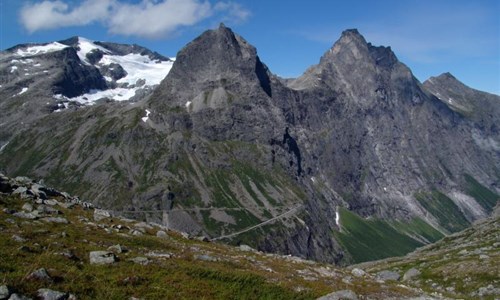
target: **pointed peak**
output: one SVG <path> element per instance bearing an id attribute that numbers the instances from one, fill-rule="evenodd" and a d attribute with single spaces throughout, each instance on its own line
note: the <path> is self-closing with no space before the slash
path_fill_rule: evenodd
<path id="1" fill-rule="evenodd" d="M 219 25 L 219 30 L 223 29 L 227 29 L 227 28 L 223 22 L 222 21 Z"/>
<path id="2" fill-rule="evenodd" d="M 359 29 L 354 28 L 352 29 L 347 29 L 342 32 L 342 36 L 355 35 L 360 35 L 359 31 L 357 30 Z"/>
<path id="3" fill-rule="evenodd" d="M 449 72 L 446 72 L 438 76 L 439 77 L 444 78 L 457 80 L 458 79 Z"/>

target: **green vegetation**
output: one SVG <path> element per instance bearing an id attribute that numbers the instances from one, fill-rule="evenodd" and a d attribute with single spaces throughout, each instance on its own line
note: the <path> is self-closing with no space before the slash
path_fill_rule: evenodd
<path id="1" fill-rule="evenodd" d="M 38 221 L 32 222 L 12 217 L 0 210 L 0 272 L 2 276 L 0 284 L 6 284 L 23 295 L 35 297 L 37 288 L 46 288 L 68 292 L 76 295 L 78 299 L 126 299 L 133 297 L 150 299 L 313 299 L 329 291 L 329 285 L 325 282 L 308 283 L 298 276 L 288 279 L 291 275 L 284 272 L 270 274 L 245 261 L 212 262 L 199 260 L 193 261 L 192 246 L 223 255 L 241 255 L 237 251 L 225 246 L 184 240 L 175 234 L 166 239 L 161 239 L 154 236 L 155 231 L 149 232 L 142 236 L 128 236 L 108 233 L 100 228 L 87 225 L 80 217 L 91 218 L 91 211 L 76 208 L 74 209 L 62 209 L 62 216 L 69 220 L 70 224 L 47 223 Z M 108 247 L 119 243 L 129 250 L 118 255 L 121 259 L 113 265 L 91 265 L 88 261 L 89 251 L 104 250 Z M 160 259 L 145 266 L 127 260 L 144 254 L 150 251 L 173 253 L 174 257 L 169 259 Z M 0 195 L 0 208 L 20 209 L 22 202 L 16 197 Z M 39 268 L 46 268 L 54 281 L 48 282 L 28 279 L 27 275 Z M 121 223 L 119 219 L 111 219 L 102 224 L 108 228 L 112 225 Z M 13 234 L 22 236 L 26 242 L 16 242 L 11 239 Z M 298 292 L 293 290 L 297 285 L 306 286 L 308 291 Z M 72 253 L 73 257 L 67 257 L 61 253 Z M 7 218 L 14 218 L 14 224 Z"/>
<path id="2" fill-rule="evenodd" d="M 335 230 L 334 234 L 337 239 L 352 257 L 355 262 L 361 262 L 379 259 L 394 256 L 400 256 L 410 252 L 423 244 L 398 231 L 387 222 L 376 219 L 366 220 L 353 213 L 343 208 L 339 209 L 341 229 L 340 233 Z M 417 228 L 418 226 L 413 225 L 412 228 Z"/>
<path id="3" fill-rule="evenodd" d="M 500 196 L 490 190 L 481 184 L 471 176 L 467 174 L 464 175 L 467 183 L 467 190 L 468 194 L 474 198 L 486 211 L 491 212 L 500 198 Z"/>
<path id="4" fill-rule="evenodd" d="M 442 227 L 450 232 L 456 232 L 467 228 L 470 224 L 458 207 L 452 200 L 442 193 L 436 190 L 429 193 L 424 192 L 416 193 L 415 196 L 416 200 L 428 211 L 437 218 L 439 223 Z"/>
<path id="5" fill-rule="evenodd" d="M 420 218 L 416 218 L 407 223 L 403 222 L 393 222 L 393 226 L 401 232 L 411 236 L 418 236 L 422 237 L 430 243 L 435 242 L 439 240 L 445 236 L 426 222 Z"/>

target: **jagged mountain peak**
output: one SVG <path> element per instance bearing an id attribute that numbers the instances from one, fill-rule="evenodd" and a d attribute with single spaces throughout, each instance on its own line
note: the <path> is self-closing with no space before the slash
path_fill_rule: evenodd
<path id="1" fill-rule="evenodd" d="M 356 92 L 365 89 L 372 90 L 377 90 L 381 86 L 386 86 L 391 79 L 391 73 L 398 72 L 398 76 L 411 86 L 415 86 L 417 82 L 408 68 L 399 62 L 396 56 L 390 47 L 380 46 L 376 46 L 366 41 L 357 29 L 350 29 L 342 32 L 341 36 L 334 44 L 320 59 L 319 63 L 309 68 L 305 73 L 295 80 L 290 82 L 288 86 L 297 90 L 307 89 L 325 85 L 335 89 L 353 88 Z"/>
<path id="2" fill-rule="evenodd" d="M 179 99 L 186 99 L 196 108 L 201 97 L 204 103 L 210 102 L 200 95 L 205 94 L 212 94 L 215 90 L 215 94 L 227 100 L 230 94 L 258 94 L 263 92 L 269 96 L 271 95 L 270 76 L 268 69 L 260 60 L 255 47 L 251 45 L 243 38 L 221 23 L 217 29 L 207 30 L 179 51 L 170 73 L 155 92 L 155 99 L 161 101 L 166 97 L 172 99 L 168 105 L 185 106 Z M 219 106 L 226 102 L 219 99 L 213 99 Z"/>

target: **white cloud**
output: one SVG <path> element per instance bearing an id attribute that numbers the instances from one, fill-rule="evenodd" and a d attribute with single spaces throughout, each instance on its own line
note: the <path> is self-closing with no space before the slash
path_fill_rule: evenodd
<path id="1" fill-rule="evenodd" d="M 98 20 L 104 20 L 109 13 L 113 0 L 84 0 L 81 5 L 70 10 L 69 5 L 62 1 L 56 1 L 44 1 L 37 3 L 25 5 L 21 10 L 20 15 L 20 20 L 24 27 L 31 33 L 37 31 L 72 26 L 80 26 L 87 25 Z"/>
<path id="2" fill-rule="evenodd" d="M 249 11 L 237 3 L 231 2 L 218 2 L 214 7 L 214 11 L 224 13 L 223 21 L 227 21 L 231 22 L 240 23 L 245 22 L 251 15 L 250 11 Z"/>
<path id="3" fill-rule="evenodd" d="M 25 5 L 20 11 L 20 23 L 31 33 L 42 30 L 46 30 L 72 26 L 84 26 L 96 22 L 101 23 L 110 33 L 125 35 L 131 35 L 149 38 L 158 38 L 171 35 L 183 26 L 190 26 L 216 15 L 224 20 L 239 23 L 247 20 L 251 13 L 239 4 L 226 1 L 213 4 L 206 0 L 143 0 L 138 3 L 132 3 L 119 0 L 83 0 L 76 5 L 70 6 L 69 1 L 55 0 L 45 0 L 40 2 Z"/>

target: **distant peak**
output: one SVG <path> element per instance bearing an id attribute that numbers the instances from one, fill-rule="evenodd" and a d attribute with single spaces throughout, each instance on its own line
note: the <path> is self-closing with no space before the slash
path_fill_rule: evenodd
<path id="1" fill-rule="evenodd" d="M 439 77 L 447 78 L 451 79 L 455 79 L 456 81 L 456 77 L 454 76 L 449 72 L 446 72 L 438 76 Z"/>
<path id="2" fill-rule="evenodd" d="M 342 35 L 360 35 L 360 34 L 358 30 L 354 28 L 355 29 L 347 29 L 342 32 Z"/>
<path id="3" fill-rule="evenodd" d="M 219 29 L 226 29 L 227 28 L 223 22 L 222 21 L 219 25 Z"/>

